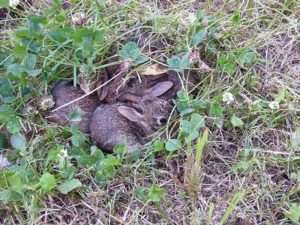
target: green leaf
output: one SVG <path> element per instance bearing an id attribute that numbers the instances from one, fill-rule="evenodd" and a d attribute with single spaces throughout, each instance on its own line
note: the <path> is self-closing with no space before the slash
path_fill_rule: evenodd
<path id="1" fill-rule="evenodd" d="M 37 60 L 37 56 L 34 54 L 27 54 L 23 60 L 23 64 L 26 69 L 29 70 L 34 69 L 36 65 Z"/>
<path id="2" fill-rule="evenodd" d="M 205 100 L 197 99 L 193 99 L 191 103 L 191 106 L 197 110 L 207 110 L 209 107 L 209 102 Z"/>
<path id="3" fill-rule="evenodd" d="M 190 121 L 192 125 L 192 128 L 196 130 L 197 130 L 204 127 L 205 125 L 205 118 L 199 114 L 198 113 L 194 113 L 191 115 L 191 119 Z"/>
<path id="4" fill-rule="evenodd" d="M 180 113 L 181 117 L 187 116 L 188 115 L 194 112 L 195 110 L 192 108 L 186 108 L 186 109 L 181 111 Z"/>
<path id="5" fill-rule="evenodd" d="M 189 53 L 186 53 L 183 57 L 175 56 L 173 56 L 167 60 L 167 63 L 170 69 L 179 72 L 183 72 L 184 70 L 189 68 L 190 66 Z"/>
<path id="6" fill-rule="evenodd" d="M 156 152 L 160 152 L 164 150 L 165 146 L 165 144 L 162 140 L 158 139 L 154 141 L 153 146 L 153 151 Z"/>
<path id="7" fill-rule="evenodd" d="M 287 92 L 286 88 L 282 88 L 284 89 L 281 89 L 277 95 L 276 94 L 275 101 L 279 103 L 283 102 L 288 95 L 288 90 Z"/>
<path id="8" fill-rule="evenodd" d="M 102 164 L 103 168 L 113 168 L 121 165 L 121 160 L 114 156 L 110 155 L 108 156 L 104 159 L 102 160 Z"/>
<path id="9" fill-rule="evenodd" d="M 114 147 L 113 152 L 118 155 L 122 155 L 127 152 L 127 146 L 124 144 L 118 144 Z"/>
<path id="10" fill-rule="evenodd" d="M 94 40 L 95 44 L 102 45 L 104 43 L 105 39 L 105 34 L 103 30 L 96 30 L 94 33 Z"/>
<path id="11" fill-rule="evenodd" d="M 80 107 L 76 107 L 73 111 L 72 110 L 68 116 L 70 121 L 75 122 L 80 122 L 82 119 L 82 115 L 83 117 L 84 113 L 81 109 Z"/>
<path id="12" fill-rule="evenodd" d="M 196 162 L 200 163 L 201 162 L 204 148 L 208 141 L 208 129 L 205 129 L 203 134 L 202 136 L 198 138 L 196 145 L 196 154 L 195 158 Z"/>
<path id="13" fill-rule="evenodd" d="M 239 11 L 238 11 L 234 12 L 234 13 L 231 18 L 231 22 L 232 21 L 234 25 L 239 25 L 241 21 L 241 15 Z"/>
<path id="14" fill-rule="evenodd" d="M 232 75 L 234 73 L 237 66 L 236 60 L 234 55 L 231 53 L 226 53 L 228 54 L 224 54 L 219 57 L 217 63 L 219 67 L 221 70 L 229 75 Z"/>
<path id="15" fill-rule="evenodd" d="M 300 204 L 298 203 L 291 203 L 288 210 L 285 214 L 285 216 L 291 220 L 294 224 L 299 224 L 300 222 Z"/>
<path id="16" fill-rule="evenodd" d="M 137 187 L 134 192 L 135 196 L 140 200 L 143 201 L 147 200 L 147 198 L 146 189 L 143 187 Z"/>
<path id="17" fill-rule="evenodd" d="M 57 162 L 60 158 L 60 154 L 62 150 L 64 147 L 59 145 L 57 146 L 56 146 L 48 151 L 47 160 L 47 162 Z"/>
<path id="18" fill-rule="evenodd" d="M 81 132 L 80 131 L 78 127 L 77 126 L 73 126 L 75 127 L 72 127 L 72 134 L 71 139 L 72 145 L 76 146 L 74 147 L 78 147 L 82 144 L 87 140 L 85 135 Z"/>
<path id="19" fill-rule="evenodd" d="M 172 152 L 179 150 L 182 147 L 180 141 L 176 139 L 169 139 L 166 143 L 165 147 L 167 151 Z"/>
<path id="20" fill-rule="evenodd" d="M 26 56 L 27 52 L 26 46 L 23 45 L 19 43 L 17 44 L 16 44 L 14 49 L 13 50 L 14 55 L 18 58 L 21 59 L 22 59 Z"/>
<path id="21" fill-rule="evenodd" d="M 8 79 L 2 78 L 0 78 L 0 95 L 2 98 L 13 97 L 13 90 L 11 85 Z"/>
<path id="22" fill-rule="evenodd" d="M 205 126 L 205 121 L 204 117 L 197 113 L 193 113 L 191 116 L 190 120 L 182 120 L 181 123 L 181 130 L 186 138 L 187 138 L 186 141 L 189 142 L 190 142 L 196 139 L 199 135 L 199 129 Z"/>
<path id="23" fill-rule="evenodd" d="M 25 150 L 26 148 L 26 138 L 22 135 L 19 133 L 15 134 L 13 134 L 10 139 L 10 140 L 12 147 L 18 150 Z"/>
<path id="24" fill-rule="evenodd" d="M 15 134 L 20 132 L 21 130 L 21 126 L 19 121 L 17 117 L 11 117 L 9 121 L 7 122 L 6 127 L 7 129 L 11 134 Z"/>
<path id="25" fill-rule="evenodd" d="M 42 29 L 44 25 L 46 25 L 48 21 L 46 17 L 42 16 L 29 16 L 28 19 L 29 30 L 32 32 L 37 32 L 42 30 L 40 29 Z"/>
<path id="26" fill-rule="evenodd" d="M 13 75 L 18 77 L 22 75 L 23 72 L 24 74 L 25 70 L 23 65 L 15 64 L 10 64 L 7 68 L 7 73 L 9 73 L 13 74 Z"/>
<path id="27" fill-rule="evenodd" d="M 200 44 L 206 39 L 207 35 L 207 31 L 206 30 L 202 30 L 198 32 L 193 35 L 191 39 L 191 44 L 192 46 L 196 46 Z"/>
<path id="28" fill-rule="evenodd" d="M 0 0 L 0 8 L 9 7 L 9 0 Z"/>
<path id="29" fill-rule="evenodd" d="M 42 190 L 47 193 L 54 189 L 56 186 L 57 185 L 55 177 L 51 174 L 47 172 L 45 173 L 40 177 L 39 184 Z"/>
<path id="30" fill-rule="evenodd" d="M 6 148 L 7 147 L 7 143 L 6 136 L 4 134 L 0 133 L 0 150 Z"/>
<path id="31" fill-rule="evenodd" d="M 128 42 L 128 43 L 124 45 L 122 49 L 119 51 L 119 55 L 125 60 L 129 60 L 132 61 L 133 64 L 136 65 L 143 63 L 147 61 L 147 57 L 144 56 L 140 50 L 138 46 L 135 42 Z"/>
<path id="32" fill-rule="evenodd" d="M 43 71 L 40 69 L 34 69 L 32 70 L 26 70 L 26 72 L 29 76 L 34 77 L 35 77 L 41 73 Z"/>
<path id="33" fill-rule="evenodd" d="M 6 203 L 10 202 L 14 202 L 21 201 L 23 198 L 23 196 L 19 193 L 15 191 L 11 190 L 2 190 L 4 191 L 0 191 L 0 201 L 2 201 Z"/>
<path id="34" fill-rule="evenodd" d="M 97 159 L 89 154 L 85 151 L 82 149 L 78 149 L 79 151 L 76 155 L 77 160 L 80 166 L 81 165 L 87 167 L 91 167 L 95 165 Z"/>
<path id="35" fill-rule="evenodd" d="M 78 28 L 74 30 L 73 29 L 72 38 L 74 42 L 74 43 L 79 44 L 79 45 L 83 43 L 84 41 L 91 40 L 93 39 L 94 31 L 91 29 L 84 27 L 80 28 Z"/>
<path id="36" fill-rule="evenodd" d="M 210 116 L 215 117 L 222 117 L 224 116 L 223 112 L 224 110 L 220 103 L 219 99 L 215 98 L 211 103 L 209 112 Z"/>
<path id="37" fill-rule="evenodd" d="M 232 115 L 230 120 L 232 125 L 234 126 L 232 127 L 238 127 L 240 128 L 244 126 L 244 122 L 238 117 L 234 114 Z"/>
<path id="38" fill-rule="evenodd" d="M 12 192 L 9 190 L 2 190 L 4 191 L 0 191 L 0 201 L 5 202 L 3 203 L 7 203 L 11 201 L 12 201 L 10 197 L 11 197 L 10 193 Z"/>
<path id="39" fill-rule="evenodd" d="M 71 137 L 71 141 L 73 146 L 78 147 L 79 147 L 82 142 L 82 140 L 81 135 L 77 134 L 73 134 Z"/>
<path id="40" fill-rule="evenodd" d="M 30 76 L 34 77 L 40 74 L 43 71 L 40 69 L 35 69 L 35 68 L 37 61 L 37 56 L 34 54 L 27 54 L 23 60 L 23 67 L 25 72 L 26 70 L 26 73 Z"/>
<path id="41" fill-rule="evenodd" d="M 95 146 L 91 146 L 90 150 L 91 152 L 91 154 L 94 158 L 95 156 L 96 161 L 100 161 L 104 159 L 105 157 L 104 153 L 99 149 Z"/>
<path id="42" fill-rule="evenodd" d="M 232 170 L 236 173 L 240 173 L 248 171 L 252 171 L 250 170 L 255 166 L 256 162 L 253 160 L 240 160 L 242 161 L 238 161 L 235 165 L 232 166 Z"/>
<path id="43" fill-rule="evenodd" d="M 62 28 L 52 31 L 51 30 L 48 34 L 51 39 L 56 42 L 63 43 L 67 40 L 68 33 L 69 31 L 69 35 L 72 31 L 73 30 L 68 30 L 64 28 Z"/>
<path id="44" fill-rule="evenodd" d="M 176 102 L 177 110 L 182 113 L 183 111 L 191 109 L 190 108 L 190 101 L 191 101 L 187 91 L 181 90 L 177 92 L 177 97 Z"/>
<path id="45" fill-rule="evenodd" d="M 17 192 L 22 193 L 22 188 L 23 190 L 24 185 L 20 176 L 16 174 L 12 174 L 14 175 L 8 177 L 7 180 L 9 184 L 9 187 L 13 190 Z"/>
<path id="46" fill-rule="evenodd" d="M 210 116 L 215 118 L 215 122 L 214 120 L 215 125 L 219 128 L 221 128 L 223 127 L 224 117 L 224 113 L 223 115 L 224 110 L 220 103 L 220 99 L 217 95 L 212 101 L 210 105 L 209 114 Z"/>
<path id="47" fill-rule="evenodd" d="M 12 108 L 8 105 L 6 104 L 2 104 L 4 105 L 0 105 L 0 121 L 3 122 L 8 122 L 11 117 L 15 115 L 15 113 Z"/>
<path id="48" fill-rule="evenodd" d="M 157 185 L 152 185 L 149 189 L 148 196 L 147 196 L 149 201 L 157 203 L 159 202 L 165 197 L 166 193 L 165 189 L 162 188 Z"/>
<path id="49" fill-rule="evenodd" d="M 238 53 L 237 58 L 238 62 L 241 66 L 245 66 L 254 64 L 256 60 L 257 56 L 256 58 L 256 53 L 249 49 L 242 49 L 242 51 Z"/>
<path id="50" fill-rule="evenodd" d="M 240 201 L 245 197 L 246 193 L 245 189 L 240 191 L 236 192 L 230 201 L 228 207 L 227 207 L 225 212 L 221 219 L 220 224 L 221 225 L 227 224 L 226 223 L 227 221 L 230 216 L 234 210 L 237 206 Z"/>
<path id="51" fill-rule="evenodd" d="M 98 167 L 97 165 L 96 181 L 100 183 L 104 182 L 108 179 L 114 176 L 115 173 L 118 166 L 119 167 L 121 164 L 121 159 L 117 158 L 118 157 L 112 155 L 108 155 L 107 157 L 100 161 Z"/>
<path id="52" fill-rule="evenodd" d="M 82 185 L 82 183 L 77 179 L 72 179 L 67 181 L 66 181 L 59 185 L 57 188 L 62 194 L 67 194 L 77 188 L 81 187 Z"/>
<path id="53" fill-rule="evenodd" d="M 199 10 L 196 12 L 196 16 L 199 21 L 202 21 L 206 16 L 206 15 L 205 11 L 201 9 L 202 10 Z"/>

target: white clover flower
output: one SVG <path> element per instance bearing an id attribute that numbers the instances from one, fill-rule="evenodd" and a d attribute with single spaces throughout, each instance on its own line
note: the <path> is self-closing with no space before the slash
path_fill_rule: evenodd
<path id="1" fill-rule="evenodd" d="M 224 103 L 228 104 L 232 104 L 230 103 L 234 102 L 234 96 L 229 92 L 225 92 L 223 95 L 223 99 L 222 99 Z"/>
<path id="2" fill-rule="evenodd" d="M 20 2 L 20 0 L 9 0 L 9 6 L 15 8 Z"/>
<path id="3" fill-rule="evenodd" d="M 64 149 L 61 149 L 60 153 L 60 157 L 61 159 L 65 159 L 68 158 L 68 153 L 67 149 L 63 148 Z"/>
<path id="4" fill-rule="evenodd" d="M 6 157 L 1 154 L 0 155 L 0 169 L 6 168 L 7 167 L 11 165 L 11 164 Z"/>
<path id="5" fill-rule="evenodd" d="M 273 110 L 276 110 L 280 108 L 278 107 L 280 107 L 278 102 L 277 101 L 273 101 L 269 103 L 269 108 Z"/>
<path id="6" fill-rule="evenodd" d="M 180 15 L 182 16 L 181 19 L 181 23 L 182 21 L 183 25 L 188 26 L 192 25 L 197 19 L 196 15 L 194 14 L 196 13 L 188 12 L 186 16 L 186 12 L 184 12 Z"/>
<path id="7" fill-rule="evenodd" d="M 194 14 L 196 13 L 193 13 L 189 12 L 187 18 L 186 17 L 187 21 L 191 24 L 194 23 L 197 19 L 196 15 Z"/>

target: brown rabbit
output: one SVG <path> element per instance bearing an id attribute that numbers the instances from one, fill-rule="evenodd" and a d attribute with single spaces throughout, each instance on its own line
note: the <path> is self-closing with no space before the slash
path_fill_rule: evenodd
<path id="1" fill-rule="evenodd" d="M 85 133 L 89 133 L 89 122 L 93 112 L 99 106 L 99 101 L 97 95 L 92 94 L 72 104 L 62 108 L 57 111 L 52 112 L 48 115 L 48 119 L 53 122 L 55 122 L 61 125 L 79 124 L 80 130 Z M 54 98 L 56 108 L 61 106 L 67 103 L 84 95 L 85 93 L 80 89 L 73 86 L 72 81 L 59 81 L 52 90 L 52 94 Z M 80 122 L 72 121 L 69 120 L 70 114 L 78 107 L 83 113 Z"/>
<path id="2" fill-rule="evenodd" d="M 130 79 L 126 84 L 126 89 L 122 90 L 122 93 L 119 95 L 118 100 L 123 101 L 125 101 L 124 100 L 128 94 L 131 95 L 143 96 L 148 93 L 144 91 L 147 90 L 151 87 L 158 83 L 168 81 L 173 83 L 173 86 L 167 91 L 160 95 L 160 98 L 167 100 L 175 99 L 176 97 L 177 92 L 182 89 L 182 85 L 179 76 L 176 72 L 169 71 L 169 72 L 160 75 L 150 76 L 152 75 L 142 76 L 141 75 L 140 79 L 136 76 Z"/>
<path id="3" fill-rule="evenodd" d="M 159 97 L 166 100 L 174 99 L 176 97 L 176 93 L 183 88 L 182 86 L 181 75 L 173 71 L 168 71 L 162 74 L 158 75 L 143 75 L 139 76 L 138 73 L 132 73 L 130 77 L 126 77 L 128 70 L 128 66 L 125 62 L 119 65 L 119 66 L 105 70 L 101 74 L 99 77 L 99 85 L 104 83 L 117 74 L 119 74 L 115 79 L 97 91 L 99 98 L 100 102 L 105 103 L 111 104 L 115 103 L 119 101 L 124 101 L 124 94 L 131 94 L 139 96 L 145 96 L 145 90 L 151 87 L 160 82 L 169 81 L 173 83 L 173 86 L 167 92 Z"/>
<path id="4" fill-rule="evenodd" d="M 95 111 L 92 117 L 90 124 L 91 137 L 99 147 L 103 150 L 111 152 L 116 144 L 126 144 L 128 148 L 128 152 L 132 152 L 141 149 L 146 140 L 145 137 L 149 136 L 166 122 L 172 108 L 168 101 L 158 98 L 161 95 L 168 91 L 173 86 L 173 82 L 168 81 L 158 83 L 154 86 L 148 89 L 146 95 L 140 98 L 136 96 L 128 99 L 131 103 L 131 106 L 120 103 L 112 104 L 111 105 L 107 104 L 99 106 Z"/>

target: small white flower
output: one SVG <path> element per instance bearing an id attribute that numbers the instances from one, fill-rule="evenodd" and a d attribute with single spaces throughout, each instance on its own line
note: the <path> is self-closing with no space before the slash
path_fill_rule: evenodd
<path id="1" fill-rule="evenodd" d="M 278 107 L 280 107 L 278 102 L 277 101 L 273 101 L 269 103 L 269 108 L 273 109 L 271 110 L 276 110 L 280 108 Z"/>
<path id="2" fill-rule="evenodd" d="M 20 2 L 20 0 L 9 0 L 9 6 L 15 8 Z"/>
<path id="3" fill-rule="evenodd" d="M 195 13 L 188 12 L 186 16 L 186 13 L 185 12 L 180 16 L 182 16 L 181 21 L 185 26 L 189 26 L 193 24 L 197 19 L 196 15 L 195 14 Z"/>
<path id="4" fill-rule="evenodd" d="M 223 102 L 227 104 L 232 104 L 230 103 L 234 102 L 234 96 L 229 92 L 225 92 L 223 95 Z"/>
<path id="5" fill-rule="evenodd" d="M 187 17 L 187 21 L 191 24 L 194 23 L 197 19 L 197 18 L 195 14 L 196 13 L 193 13 L 189 12 Z"/>
<path id="6" fill-rule="evenodd" d="M 0 169 L 6 168 L 7 167 L 11 165 L 11 164 L 7 159 L 6 157 L 1 154 L 0 155 Z"/>
<path id="7" fill-rule="evenodd" d="M 68 158 L 68 151 L 64 148 L 62 149 L 61 149 L 60 153 L 60 157 L 61 159 L 65 159 Z"/>

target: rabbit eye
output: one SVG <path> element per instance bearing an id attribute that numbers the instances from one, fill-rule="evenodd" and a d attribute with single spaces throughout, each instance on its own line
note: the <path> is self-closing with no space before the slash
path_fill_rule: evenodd
<path id="1" fill-rule="evenodd" d="M 166 124 L 167 123 L 167 119 L 163 117 L 159 117 L 161 118 L 158 118 L 158 124 L 161 125 Z"/>

